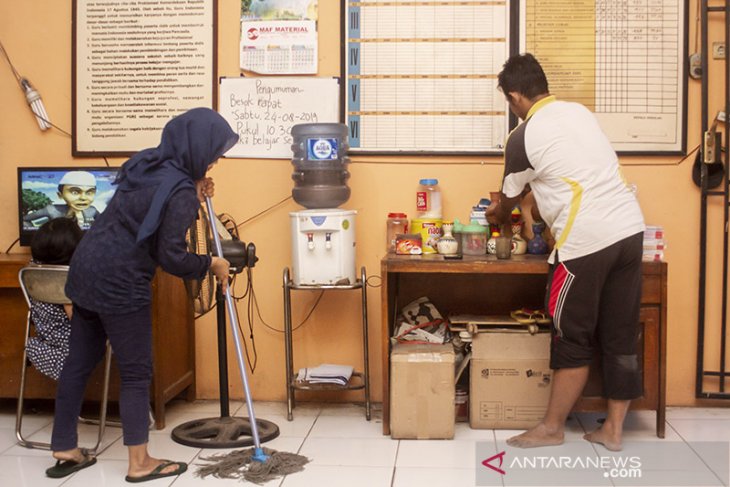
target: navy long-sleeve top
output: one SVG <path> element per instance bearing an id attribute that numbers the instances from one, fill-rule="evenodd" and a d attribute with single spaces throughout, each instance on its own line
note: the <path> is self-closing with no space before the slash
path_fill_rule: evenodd
<path id="1" fill-rule="evenodd" d="M 171 274 L 184 278 L 201 278 L 211 265 L 211 257 L 188 253 L 185 240 L 186 231 L 193 222 L 200 207 L 194 182 L 203 179 L 211 164 L 235 144 L 239 137 L 223 117 L 209 108 L 199 107 L 187 111 L 168 121 L 163 129 L 159 146 L 138 152 L 122 166 L 117 179 L 118 189 L 107 207 L 81 241 L 72 258 L 66 289 L 67 296 L 77 305 L 99 313 L 130 313 L 151 302 L 151 281 L 158 265 Z"/>
<path id="2" fill-rule="evenodd" d="M 79 306 L 97 312 L 131 312 L 151 302 L 151 281 L 158 265 L 166 272 L 184 278 L 200 279 L 212 264 L 210 256 L 187 253 L 185 237 L 186 231 L 196 217 L 200 205 L 194 188 L 184 188 L 172 194 L 166 204 L 159 227 L 151 237 L 139 243 L 136 242 L 138 232 L 152 201 L 157 186 L 149 186 L 133 191 L 117 192 L 107 207 L 81 241 L 72 258 L 66 289 L 67 296 Z"/>

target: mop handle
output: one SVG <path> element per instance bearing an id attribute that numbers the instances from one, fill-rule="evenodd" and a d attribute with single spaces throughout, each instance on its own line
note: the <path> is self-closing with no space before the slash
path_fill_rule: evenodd
<path id="1" fill-rule="evenodd" d="M 248 381 L 247 374 L 243 358 L 243 352 L 241 344 L 241 339 L 239 335 L 238 323 L 232 298 L 228 286 L 225 291 L 226 304 L 235 345 L 237 358 L 239 369 L 243 384 L 251 429 L 255 448 L 261 449 L 259 436 Z M 222 247 L 218 233 L 215 227 L 215 215 L 210 197 L 206 196 L 206 205 L 209 218 L 217 255 L 223 257 Z"/>

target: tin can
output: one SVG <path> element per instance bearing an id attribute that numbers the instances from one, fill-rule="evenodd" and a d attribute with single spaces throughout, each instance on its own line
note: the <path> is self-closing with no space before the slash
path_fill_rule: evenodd
<path id="1" fill-rule="evenodd" d="M 420 234 L 422 238 L 422 248 L 424 254 L 428 254 L 437 253 L 436 243 L 441 236 L 442 223 L 442 219 L 428 218 L 422 218 L 420 219 L 413 219 L 411 223 L 411 232 L 414 233 Z"/>
<path id="2" fill-rule="evenodd" d="M 465 422 L 469 420 L 469 411 L 468 407 L 469 397 L 468 389 L 464 388 L 458 387 L 455 392 L 455 422 Z"/>

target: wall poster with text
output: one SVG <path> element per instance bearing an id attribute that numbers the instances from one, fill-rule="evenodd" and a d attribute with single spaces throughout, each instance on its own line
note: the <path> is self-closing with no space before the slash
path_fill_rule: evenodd
<path id="1" fill-rule="evenodd" d="M 73 156 L 124 156 L 159 144 L 162 126 L 173 117 L 193 107 L 214 107 L 216 55 L 215 50 L 216 2 L 201 0 L 174 2 L 158 0 L 75 0 L 73 6 Z"/>

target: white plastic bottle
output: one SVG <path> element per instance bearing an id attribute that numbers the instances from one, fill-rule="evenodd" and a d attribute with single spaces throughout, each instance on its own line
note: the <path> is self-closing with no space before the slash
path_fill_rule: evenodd
<path id="1" fill-rule="evenodd" d="M 442 203 L 441 194 L 437 179 L 421 179 L 419 182 L 419 187 L 417 191 L 417 210 L 419 218 L 438 219 L 442 219 Z"/>

